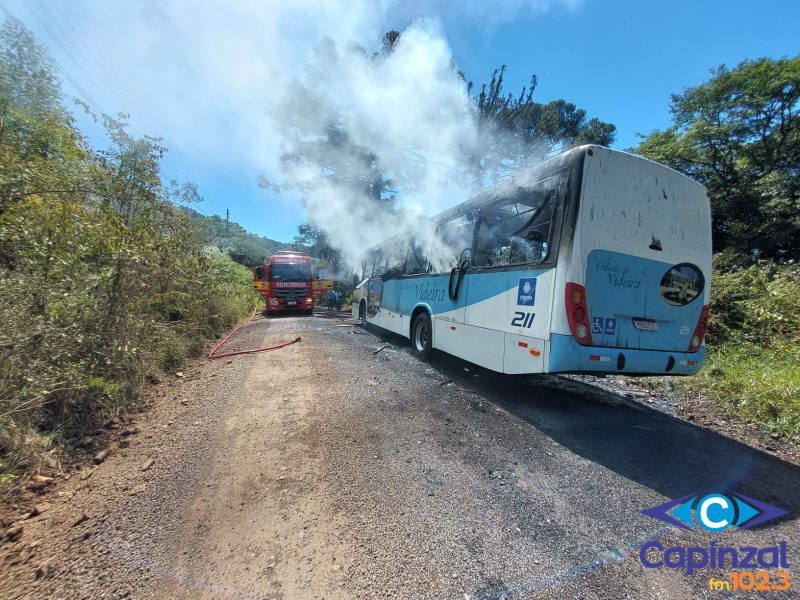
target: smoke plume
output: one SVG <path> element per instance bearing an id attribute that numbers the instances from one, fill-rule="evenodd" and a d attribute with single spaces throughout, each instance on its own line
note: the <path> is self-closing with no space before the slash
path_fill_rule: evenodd
<path id="1" fill-rule="evenodd" d="M 478 133 L 465 81 L 455 69 L 453 57 L 437 21 L 428 19 L 415 22 L 394 42 L 388 40 L 378 52 L 350 44 L 343 46 L 327 38 L 319 41 L 301 76 L 287 85 L 281 101 L 271 110 L 272 118 L 285 143 L 281 164 L 285 179 L 284 185 L 300 191 L 308 221 L 324 230 L 330 244 L 340 252 L 350 266 L 357 266 L 366 249 L 395 235 L 425 237 L 431 228 L 422 215 L 431 215 L 464 199 L 468 191 L 464 168 Z"/>

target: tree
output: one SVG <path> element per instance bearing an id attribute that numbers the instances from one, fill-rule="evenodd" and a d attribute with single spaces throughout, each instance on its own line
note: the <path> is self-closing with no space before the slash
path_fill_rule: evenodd
<path id="1" fill-rule="evenodd" d="M 82 170 L 78 167 L 87 155 L 83 140 L 74 125 L 74 120 L 61 105 L 61 92 L 54 62 L 25 27 L 16 19 L 7 19 L 0 30 L 0 215 L 12 204 L 33 193 L 45 193 L 81 187 Z"/>
<path id="2" fill-rule="evenodd" d="M 700 182 L 708 188 L 712 208 L 713 248 L 737 256 L 742 262 L 764 257 L 780 261 L 800 258 L 800 90 L 800 57 L 776 59 L 765 58 L 743 62 L 733 69 L 721 66 L 711 71 L 711 77 L 707 82 L 672 96 L 670 108 L 675 123 L 666 130 L 650 132 L 634 151 L 644 156 L 670 166 Z"/>
<path id="3" fill-rule="evenodd" d="M 558 151 L 583 144 L 611 145 L 615 138 L 615 126 L 595 118 L 587 120 L 586 111 L 563 99 L 554 100 L 545 104 L 534 102 L 533 96 L 537 83 L 536 75 L 532 76 L 529 86 L 524 86 L 518 96 L 503 93 L 503 87 L 506 65 L 494 70 L 490 83 L 482 85 L 480 93 L 473 98 L 478 128 L 478 137 L 471 165 L 476 187 L 480 187 L 484 184 L 494 184 L 518 170 L 542 160 Z M 470 81 L 468 89 L 473 89 Z"/>
<path id="4" fill-rule="evenodd" d="M 330 243 L 323 229 L 308 223 L 303 223 L 298 226 L 298 234 L 294 239 L 294 245 L 303 247 L 312 257 L 318 258 L 331 265 L 334 273 L 338 273 L 343 265 L 341 254 Z"/>
<path id="5" fill-rule="evenodd" d="M 383 36 L 381 48 L 372 54 L 354 45 L 340 51 L 331 40 L 320 41 L 302 79 L 293 81 L 283 103 L 276 109 L 277 123 L 287 148 L 280 161 L 285 181 L 278 186 L 261 177 L 260 184 L 275 191 L 290 189 L 301 192 L 311 222 L 301 225 L 298 239 L 329 255 L 335 247 L 344 254 L 352 254 L 341 246 L 350 245 L 357 251 L 375 242 L 368 233 L 398 232 L 398 221 L 394 221 L 396 194 L 425 193 L 432 185 L 453 182 L 456 186 L 477 191 L 547 157 L 553 152 L 583 143 L 612 144 L 616 127 L 596 119 L 587 119 L 585 111 L 562 99 L 543 104 L 533 101 L 536 78 L 516 96 L 503 92 L 505 66 L 497 69 L 478 95 L 470 97 L 472 86 L 452 63 L 441 62 L 441 52 L 427 55 L 431 68 L 427 75 L 435 84 L 430 91 L 403 97 L 418 110 L 408 112 L 424 123 L 417 122 L 391 101 L 393 84 L 414 91 L 416 82 L 408 76 L 410 62 L 415 60 L 398 31 L 392 29 Z M 354 109 L 354 87 L 366 81 L 374 83 L 370 102 Z M 399 116 L 407 115 L 402 127 L 389 128 L 395 135 L 382 139 L 381 130 L 389 120 L 396 125 Z M 330 204 L 337 204 L 348 218 L 334 224 Z M 347 226 L 343 222 L 358 222 L 362 239 Z M 406 137 L 395 133 L 402 128 L 415 133 Z"/>
<path id="6" fill-rule="evenodd" d="M 221 253 L 208 249 L 176 204 L 199 199 L 196 185 L 162 181 L 160 164 L 165 150 L 156 138 L 137 138 L 127 133 L 124 117 L 101 116 L 109 140 L 106 148 L 97 152 L 88 146 L 63 102 L 54 62 L 21 23 L 10 19 L 0 28 L 0 323 L 0 473 L 32 468 L 41 461 L 34 454 L 47 440 L 79 436 L 132 401 L 148 371 L 175 367 L 182 357 L 199 352 L 208 338 L 248 314 L 255 301 L 250 273 Z M 37 431 L 51 432 L 42 438 Z"/>

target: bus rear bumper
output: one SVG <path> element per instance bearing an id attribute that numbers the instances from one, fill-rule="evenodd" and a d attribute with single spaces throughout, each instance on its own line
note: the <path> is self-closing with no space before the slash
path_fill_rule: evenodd
<path id="1" fill-rule="evenodd" d="M 703 364 L 705 356 L 705 347 L 701 347 L 698 351 L 693 353 L 601 347 L 597 346 L 583 346 L 577 343 L 572 336 L 562 335 L 551 335 L 550 358 L 548 371 L 552 373 L 614 373 L 662 375 L 692 375 L 697 373 Z"/>

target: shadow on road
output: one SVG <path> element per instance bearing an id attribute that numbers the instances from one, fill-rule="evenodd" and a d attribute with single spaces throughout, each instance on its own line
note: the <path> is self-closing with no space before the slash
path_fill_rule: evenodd
<path id="1" fill-rule="evenodd" d="M 745 444 L 640 404 L 596 386 L 555 378 L 544 380 L 494 373 L 441 353 L 434 353 L 429 364 L 451 380 L 478 393 L 486 400 L 508 411 L 576 454 L 596 463 L 670 498 L 677 498 L 692 493 L 735 491 L 786 509 L 796 518 L 800 505 L 800 468 Z M 404 338 L 370 329 L 375 335 L 402 348 L 409 343 Z"/>

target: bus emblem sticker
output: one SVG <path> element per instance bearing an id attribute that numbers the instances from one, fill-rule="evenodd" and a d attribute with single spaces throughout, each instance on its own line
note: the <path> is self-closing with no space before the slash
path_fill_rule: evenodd
<path id="1" fill-rule="evenodd" d="M 667 303 L 673 306 L 683 306 L 689 304 L 702 294 L 705 283 L 703 274 L 699 267 L 689 263 L 681 263 L 671 267 L 664 275 L 660 283 L 660 294 Z"/>
<path id="2" fill-rule="evenodd" d="M 517 305 L 532 306 L 535 304 L 536 278 L 522 278 L 519 280 Z"/>
<path id="3" fill-rule="evenodd" d="M 616 327 L 616 318 L 605 318 L 604 335 L 615 335 Z"/>

